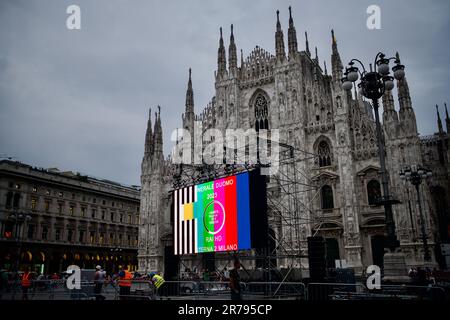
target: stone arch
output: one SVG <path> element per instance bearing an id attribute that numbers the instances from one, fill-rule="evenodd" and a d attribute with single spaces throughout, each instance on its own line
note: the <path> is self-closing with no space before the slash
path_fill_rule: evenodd
<path id="1" fill-rule="evenodd" d="M 22 263 L 26 263 L 28 264 L 32 262 L 33 260 L 33 253 L 27 250 L 21 253 L 21 257 L 20 258 Z"/>
<path id="2" fill-rule="evenodd" d="M 316 166 L 321 167 L 331 166 L 333 162 L 333 150 L 331 140 L 327 137 L 323 135 L 321 135 L 321 136 L 317 138 L 313 146 L 315 155 L 316 155 L 315 160 L 315 162 Z"/>
<path id="3" fill-rule="evenodd" d="M 385 225 L 385 218 L 381 216 L 376 216 L 374 217 L 369 218 L 364 222 L 363 226 L 366 227 L 384 227 Z"/>
<path id="4" fill-rule="evenodd" d="M 318 231 L 319 233 L 331 230 L 336 230 L 340 232 L 344 229 L 342 222 L 339 222 L 334 220 L 330 220 L 325 222 L 315 224 L 312 230 L 314 231 L 312 232 L 316 232 Z"/>
<path id="5" fill-rule="evenodd" d="M 271 101 L 269 95 L 262 89 L 258 88 L 253 94 L 249 101 L 249 108 L 251 113 L 253 113 L 254 126 L 257 131 L 261 129 L 269 129 L 270 123 L 269 118 L 270 120 L 270 111 L 269 113 Z"/>

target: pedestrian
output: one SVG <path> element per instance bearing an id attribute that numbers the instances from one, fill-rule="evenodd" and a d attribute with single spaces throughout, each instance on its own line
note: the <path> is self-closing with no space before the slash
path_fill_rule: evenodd
<path id="1" fill-rule="evenodd" d="M 409 276 L 411 282 L 415 283 L 417 278 L 417 272 L 416 268 L 412 267 L 411 267 L 408 272 L 408 276 Z"/>
<path id="2" fill-rule="evenodd" d="M 225 265 L 223 272 L 224 280 L 228 280 L 230 275 L 229 271 L 228 271 L 226 266 Z"/>
<path id="3" fill-rule="evenodd" d="M 239 271 L 240 267 L 240 263 L 238 259 L 234 259 L 234 269 L 231 270 L 229 279 L 230 279 L 231 300 L 242 300 L 242 296 L 241 292 Z"/>
<path id="4" fill-rule="evenodd" d="M 125 264 L 122 269 L 119 273 L 119 283 L 118 281 L 119 287 L 119 296 L 120 300 L 128 300 L 129 297 L 131 292 L 132 279 L 132 275 L 128 270 L 128 268 Z"/>
<path id="5" fill-rule="evenodd" d="M 31 274 L 28 267 L 26 267 L 23 274 L 21 279 L 22 295 L 22 300 L 28 300 L 28 291 L 31 286 Z"/>
<path id="6" fill-rule="evenodd" d="M 210 274 L 208 269 L 206 269 L 203 274 L 203 281 L 207 282 L 210 281 Z"/>
<path id="7" fill-rule="evenodd" d="M 58 277 L 57 273 L 53 273 L 50 277 L 50 287 L 53 289 L 57 288 L 58 284 L 59 277 Z"/>
<path id="8" fill-rule="evenodd" d="M 105 300 L 105 296 L 102 295 L 102 290 L 105 280 L 106 271 L 105 273 L 104 269 L 103 271 L 100 265 L 96 265 L 96 270 L 94 278 L 94 292 L 96 300 Z"/>
<path id="9" fill-rule="evenodd" d="M 110 285 L 112 286 L 112 279 L 110 274 L 106 273 L 105 274 L 105 290 L 109 284 Z"/>
<path id="10" fill-rule="evenodd" d="M 163 277 L 159 274 L 155 273 L 150 273 L 150 278 L 152 282 L 156 289 L 155 293 L 155 297 L 156 296 L 160 297 L 160 299 L 162 299 L 161 297 L 165 292 L 165 284 L 164 286 L 165 281 Z M 166 295 L 167 298 L 167 292 L 165 295 Z"/>

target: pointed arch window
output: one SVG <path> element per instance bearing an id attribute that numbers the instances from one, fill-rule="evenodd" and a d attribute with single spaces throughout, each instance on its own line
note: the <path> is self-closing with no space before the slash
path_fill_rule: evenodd
<path id="1" fill-rule="evenodd" d="M 263 94 L 259 93 L 256 97 L 254 104 L 255 114 L 255 127 L 256 131 L 260 131 L 258 130 L 263 129 L 269 130 L 268 114 L 268 102 L 266 98 Z"/>
<path id="2" fill-rule="evenodd" d="M 321 189 L 321 205 L 323 210 L 333 209 L 334 207 L 333 191 L 331 186 L 329 185 L 323 185 Z"/>
<path id="3" fill-rule="evenodd" d="M 370 180 L 367 184 L 367 188 L 368 204 L 371 205 L 378 205 L 378 204 L 381 199 L 381 189 L 379 181 L 375 180 Z"/>
<path id="4" fill-rule="evenodd" d="M 321 140 L 318 146 L 317 152 L 318 156 L 318 163 L 319 167 L 321 167 L 330 166 L 332 162 L 332 158 L 331 149 L 327 141 Z"/>

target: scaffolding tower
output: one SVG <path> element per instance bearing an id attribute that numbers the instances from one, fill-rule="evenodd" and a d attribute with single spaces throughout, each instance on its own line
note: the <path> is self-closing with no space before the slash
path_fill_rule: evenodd
<path id="1" fill-rule="evenodd" d="M 264 249 L 241 252 L 228 252 L 215 254 L 214 260 L 226 260 L 231 261 L 236 258 L 240 260 L 252 260 L 255 267 L 253 271 L 244 269 L 251 280 L 258 266 L 262 270 L 266 281 L 278 280 L 282 283 L 289 280 L 292 271 L 298 268 L 300 275 L 304 266 L 301 260 L 307 258 L 306 252 L 307 248 L 306 236 L 313 234 L 313 225 L 319 225 L 315 232 L 317 233 L 324 218 L 314 213 L 312 203 L 316 200 L 322 186 L 318 182 L 313 180 L 306 171 L 308 161 L 317 161 L 318 155 L 311 153 L 288 144 L 268 140 L 269 144 L 278 143 L 279 156 L 276 162 L 265 164 L 258 163 L 200 165 L 184 164 L 175 165 L 173 177 L 173 190 L 183 187 L 201 183 L 228 176 L 264 167 L 278 166 L 278 173 L 266 177 L 267 184 L 268 231 L 268 243 Z M 198 255 L 180 256 L 180 268 L 189 260 L 198 259 Z M 238 149 L 232 149 L 236 155 Z M 246 151 L 249 146 L 245 145 Z"/>

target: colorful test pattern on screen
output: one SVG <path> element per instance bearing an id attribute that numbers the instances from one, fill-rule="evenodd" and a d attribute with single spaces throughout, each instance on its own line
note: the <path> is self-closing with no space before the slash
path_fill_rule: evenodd
<path id="1" fill-rule="evenodd" d="M 250 188 L 250 174 L 247 172 L 226 177 L 200 184 L 174 190 L 173 201 L 174 227 L 174 251 L 176 255 L 227 251 L 246 250 L 252 248 L 252 229 L 251 225 L 252 219 L 252 202 Z"/>

